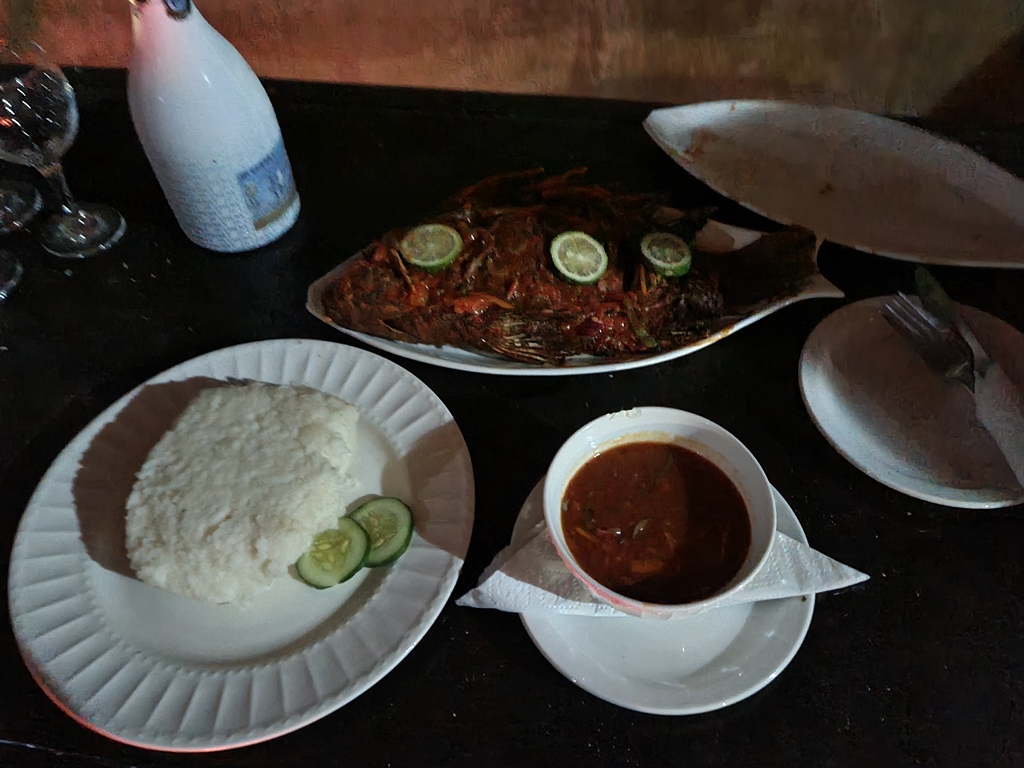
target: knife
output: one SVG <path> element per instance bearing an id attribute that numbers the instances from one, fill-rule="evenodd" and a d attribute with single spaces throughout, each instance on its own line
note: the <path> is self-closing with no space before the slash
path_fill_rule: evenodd
<path id="1" fill-rule="evenodd" d="M 955 304 L 938 282 L 924 267 L 915 269 L 915 284 L 923 306 L 940 320 L 959 333 L 971 348 L 974 358 L 975 382 L 973 390 L 976 414 L 982 425 L 994 439 L 1021 487 L 1024 488 L 1024 395 L 1007 376 L 1000 365 L 992 360 L 960 315 Z"/>

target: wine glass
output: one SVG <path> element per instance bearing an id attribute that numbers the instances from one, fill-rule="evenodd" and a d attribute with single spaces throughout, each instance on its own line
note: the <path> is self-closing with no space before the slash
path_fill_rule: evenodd
<path id="1" fill-rule="evenodd" d="M 20 281 L 23 271 L 21 263 L 9 252 L 4 250 L 0 250 L 0 303 L 6 300 L 11 291 L 15 288 Z"/>
<path id="2" fill-rule="evenodd" d="M 0 83 L 0 159 L 36 168 L 60 199 L 59 209 L 40 224 L 38 233 L 42 246 L 56 256 L 67 258 L 83 258 L 110 249 L 125 232 L 125 222 L 122 216 L 111 206 L 76 202 L 70 193 L 60 161 L 77 136 L 79 117 L 74 91 L 57 65 L 49 61 L 41 47 L 33 43 L 21 51 L 0 39 L 0 61 L 10 78 Z"/>
<path id="3" fill-rule="evenodd" d="M 41 209 L 43 204 L 42 196 L 34 186 L 23 182 L 15 181 L 2 181 L 0 185 L 0 233 L 11 233 L 21 231 Z"/>

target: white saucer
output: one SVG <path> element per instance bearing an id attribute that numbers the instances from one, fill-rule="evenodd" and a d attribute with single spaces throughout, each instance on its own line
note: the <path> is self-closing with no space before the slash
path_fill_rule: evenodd
<path id="1" fill-rule="evenodd" d="M 533 613 L 520 616 L 530 637 L 549 662 L 573 683 L 603 700 L 635 711 L 667 715 L 688 715 L 715 710 L 738 702 L 765 687 L 788 665 L 802 643 L 812 619 L 814 595 L 719 608 L 691 618 L 668 621 L 625 617 L 605 618 Z M 518 543 L 542 517 L 542 482 L 529 495 L 516 522 L 511 543 Z M 790 505 L 776 491 L 778 530 L 806 544 L 806 537 Z"/>
<path id="2" fill-rule="evenodd" d="M 1024 494 L 993 439 L 977 420 L 972 397 L 964 387 L 941 379 L 913 352 L 880 315 L 880 308 L 887 297 L 881 296 L 849 304 L 826 317 L 810 335 L 801 354 L 799 377 L 803 398 L 810 415 L 823 435 L 845 458 L 874 479 L 905 494 L 939 504 L 967 508 L 997 508 L 1024 502 Z M 1007 323 L 976 309 L 961 305 L 962 315 L 991 356 L 999 361 L 1010 379 L 1024 388 L 1024 336 Z"/>

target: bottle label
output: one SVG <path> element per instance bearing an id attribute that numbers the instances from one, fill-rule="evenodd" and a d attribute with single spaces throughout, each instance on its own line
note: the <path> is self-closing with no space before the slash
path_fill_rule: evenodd
<path id="1" fill-rule="evenodd" d="M 271 224 L 285 213 L 296 199 L 297 193 L 289 161 L 287 157 L 282 138 L 271 151 L 271 152 L 253 166 L 237 175 L 238 183 L 253 221 L 254 229 L 259 230 Z"/>

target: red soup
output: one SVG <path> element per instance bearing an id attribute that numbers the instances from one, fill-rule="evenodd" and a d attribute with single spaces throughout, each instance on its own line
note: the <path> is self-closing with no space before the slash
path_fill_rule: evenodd
<path id="1" fill-rule="evenodd" d="M 657 442 L 627 443 L 605 451 L 582 466 L 570 480 L 562 500 L 562 524 L 568 547 L 576 561 L 593 579 L 617 593 L 636 600 L 662 604 L 682 604 L 710 597 L 731 581 L 743 565 L 751 543 L 751 525 L 742 495 L 725 473 L 709 460 L 679 445 Z"/>

